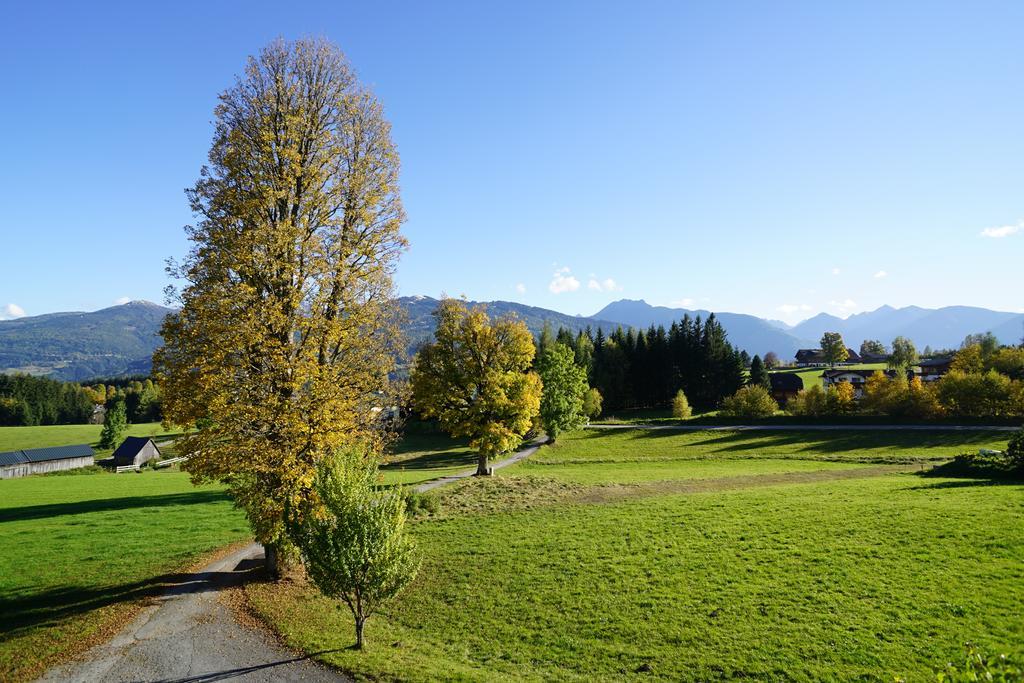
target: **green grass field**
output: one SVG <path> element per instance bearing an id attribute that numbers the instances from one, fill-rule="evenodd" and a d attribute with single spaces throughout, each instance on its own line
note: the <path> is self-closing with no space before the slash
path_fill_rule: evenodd
<path id="1" fill-rule="evenodd" d="M 219 487 L 193 487 L 184 472 L 148 471 L 141 474 L 112 475 L 104 473 L 71 477 L 38 476 L 0 481 L 0 680 L 26 680 L 41 672 L 42 667 L 65 656 L 79 640 L 93 637 L 118 624 L 129 607 L 175 583 L 175 573 L 208 552 L 250 536 L 245 519 Z"/>
<path id="2" fill-rule="evenodd" d="M 822 386 L 822 381 L 821 376 L 823 372 L 830 368 L 822 367 L 814 368 L 790 369 L 777 370 L 774 372 L 789 372 L 794 373 L 801 377 L 804 383 L 804 388 L 808 390 L 812 386 Z M 846 366 L 840 366 L 841 369 L 860 370 L 884 370 L 888 367 L 886 363 L 874 363 L 872 364 L 861 364 Z"/>
<path id="3" fill-rule="evenodd" d="M 440 512 L 412 523 L 425 564 L 412 588 L 368 624 L 369 652 L 351 652 L 351 617 L 302 583 L 252 584 L 247 590 L 252 606 L 291 643 L 361 677 L 382 680 L 720 680 L 743 678 L 766 680 L 926 680 L 935 667 L 960 656 L 963 641 L 974 641 L 990 652 L 1008 651 L 1024 641 L 1024 483 L 930 477 L 904 471 L 908 467 L 862 463 L 903 463 L 944 458 L 961 451 L 1005 444 L 1006 435 L 963 433 L 661 433 L 656 436 L 632 432 L 575 433 L 490 480 L 469 479 L 442 493 Z"/>
<path id="4" fill-rule="evenodd" d="M 50 425 L 46 426 L 16 427 L 0 427 L 0 452 L 16 450 L 85 443 L 97 447 L 103 425 Z M 124 436 L 159 436 L 168 437 L 173 436 L 174 432 L 165 432 L 159 423 L 129 424 Z M 97 450 L 97 455 L 101 457 L 110 452 Z"/>

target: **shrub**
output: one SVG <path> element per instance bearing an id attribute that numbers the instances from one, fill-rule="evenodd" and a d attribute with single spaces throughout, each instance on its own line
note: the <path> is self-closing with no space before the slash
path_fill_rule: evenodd
<path id="1" fill-rule="evenodd" d="M 794 415 L 803 416 L 820 416 L 826 413 L 827 406 L 825 393 L 820 385 L 812 385 L 810 388 L 799 391 L 796 397 L 790 400 L 787 405 L 787 410 Z"/>
<path id="2" fill-rule="evenodd" d="M 1010 467 L 1018 471 L 1024 472 L 1024 427 L 1009 440 L 1006 452 L 1006 456 Z"/>
<path id="3" fill-rule="evenodd" d="M 311 580 L 325 596 L 343 601 L 351 610 L 355 622 L 356 650 L 364 646 L 364 622 L 385 603 L 395 596 L 414 578 L 420 565 L 404 527 L 406 503 L 400 493 L 377 487 L 379 473 L 376 463 L 357 452 L 343 453 L 317 470 L 314 490 L 322 505 L 319 514 L 307 514 L 292 532 Z"/>
<path id="4" fill-rule="evenodd" d="M 405 495 L 406 513 L 410 516 L 415 517 L 424 516 L 428 514 L 436 514 L 440 508 L 440 502 L 438 496 L 431 492 L 419 493 L 412 490 L 407 490 Z"/>
<path id="5" fill-rule="evenodd" d="M 733 395 L 723 400 L 720 413 L 726 416 L 753 418 L 767 417 L 773 415 L 779 407 L 766 389 L 759 385 L 752 385 L 741 388 Z"/>
<path id="6" fill-rule="evenodd" d="M 676 394 L 672 401 L 672 416 L 679 419 L 686 419 L 690 418 L 692 414 L 692 410 L 688 400 L 683 390 L 681 388 Z"/>
<path id="7" fill-rule="evenodd" d="M 583 411 L 586 416 L 592 419 L 596 418 L 601 414 L 602 410 L 603 397 L 600 392 L 596 387 L 592 387 L 584 394 L 583 405 Z"/>
<path id="8" fill-rule="evenodd" d="M 965 416 L 988 417 L 1010 414 L 1016 407 L 1012 405 L 1014 394 L 1014 383 L 1007 377 L 992 370 L 985 373 L 968 373 L 956 370 L 952 370 L 938 382 L 938 400 L 941 406 L 953 414 Z"/>

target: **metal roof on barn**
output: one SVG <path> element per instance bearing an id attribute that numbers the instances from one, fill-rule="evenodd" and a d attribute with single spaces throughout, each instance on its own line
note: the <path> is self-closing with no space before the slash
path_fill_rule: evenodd
<path id="1" fill-rule="evenodd" d="M 122 443 L 113 453 L 113 457 L 118 459 L 125 458 L 133 458 L 153 439 L 146 437 L 136 437 L 128 436 Z M 157 450 L 159 453 L 159 448 L 157 445 Z"/>
<path id="2" fill-rule="evenodd" d="M 59 446 L 7 452 L 0 453 L 0 466 L 7 466 L 35 462 L 41 462 L 95 456 L 92 448 L 86 444 Z"/>

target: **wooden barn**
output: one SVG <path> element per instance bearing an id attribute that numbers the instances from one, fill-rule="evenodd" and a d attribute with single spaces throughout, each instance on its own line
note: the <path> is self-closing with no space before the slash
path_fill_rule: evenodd
<path id="1" fill-rule="evenodd" d="M 151 438 L 143 437 L 127 437 L 121 445 L 114 451 L 110 465 L 116 467 L 127 466 L 131 465 L 137 467 L 161 455 L 159 448 Z"/>
<path id="2" fill-rule="evenodd" d="M 0 479 L 13 478 L 36 474 L 74 469 L 94 465 L 94 451 L 89 445 L 81 444 L 6 452 L 0 453 Z"/>
<path id="3" fill-rule="evenodd" d="M 769 374 L 770 390 L 772 397 L 780 406 L 785 407 L 788 401 L 796 397 L 798 393 L 804 389 L 803 379 L 798 374 L 790 372 L 777 372 Z"/>

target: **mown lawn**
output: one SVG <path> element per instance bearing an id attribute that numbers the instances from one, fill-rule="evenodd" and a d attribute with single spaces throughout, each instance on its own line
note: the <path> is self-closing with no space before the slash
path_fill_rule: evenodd
<path id="1" fill-rule="evenodd" d="M 554 447 L 546 447 L 524 467 L 555 465 L 666 460 L 779 458 L 795 460 L 836 460 L 856 462 L 884 462 L 901 463 L 944 460 L 963 452 L 975 452 L 981 448 L 1003 449 L 1011 435 L 1005 432 L 880 430 L 876 431 L 795 431 L 688 431 L 622 429 L 618 430 L 587 430 L 562 437 Z"/>
<path id="2" fill-rule="evenodd" d="M 250 536 L 245 519 L 218 486 L 193 487 L 184 472 L 148 471 L 141 474 L 116 475 L 103 473 L 69 477 L 39 476 L 0 481 L 0 680 L 24 680 L 34 677 L 47 665 L 74 651 L 77 643 L 120 625 L 122 617 L 147 596 L 157 594 L 176 581 L 175 573 L 215 549 Z"/>
<path id="3" fill-rule="evenodd" d="M 88 444 L 97 447 L 103 425 L 48 425 L 46 426 L 16 427 L 0 427 L 0 452 L 25 449 L 78 444 Z M 129 424 L 124 436 L 173 436 L 174 432 L 165 432 L 160 423 Z M 99 457 L 110 453 L 107 451 L 97 451 Z"/>
<path id="4" fill-rule="evenodd" d="M 1024 483 L 930 477 L 907 473 L 838 480 L 803 481 L 801 467 L 857 468 L 856 460 L 903 461 L 978 447 L 979 435 L 959 432 L 922 446 L 911 442 L 933 434 L 808 434 L 809 443 L 776 440 L 788 434 L 718 433 L 651 436 L 628 433 L 586 433 L 563 438 L 559 447 L 542 449 L 535 463 L 514 466 L 506 476 L 460 483 L 441 496 L 441 512 L 412 524 L 425 563 L 413 587 L 368 625 L 369 652 L 353 653 L 350 616 L 301 583 L 250 585 L 250 604 L 295 646 L 323 654 L 324 660 L 360 676 L 383 680 L 719 680 L 743 678 L 778 680 L 891 680 L 896 674 L 922 681 L 946 661 L 960 657 L 963 641 L 974 641 L 990 652 L 1009 651 L 1024 641 Z M 641 495 L 602 497 L 611 482 L 649 481 L 662 476 L 705 480 L 700 492 Z M 716 476 L 793 472 L 794 481 L 716 490 Z M 817 461 L 840 453 L 846 462 Z"/>
<path id="5" fill-rule="evenodd" d="M 454 440 L 444 434 L 407 434 L 391 448 L 389 453 L 385 458 L 381 469 L 386 483 L 408 485 L 467 470 L 476 466 L 477 455 L 462 441 Z"/>

